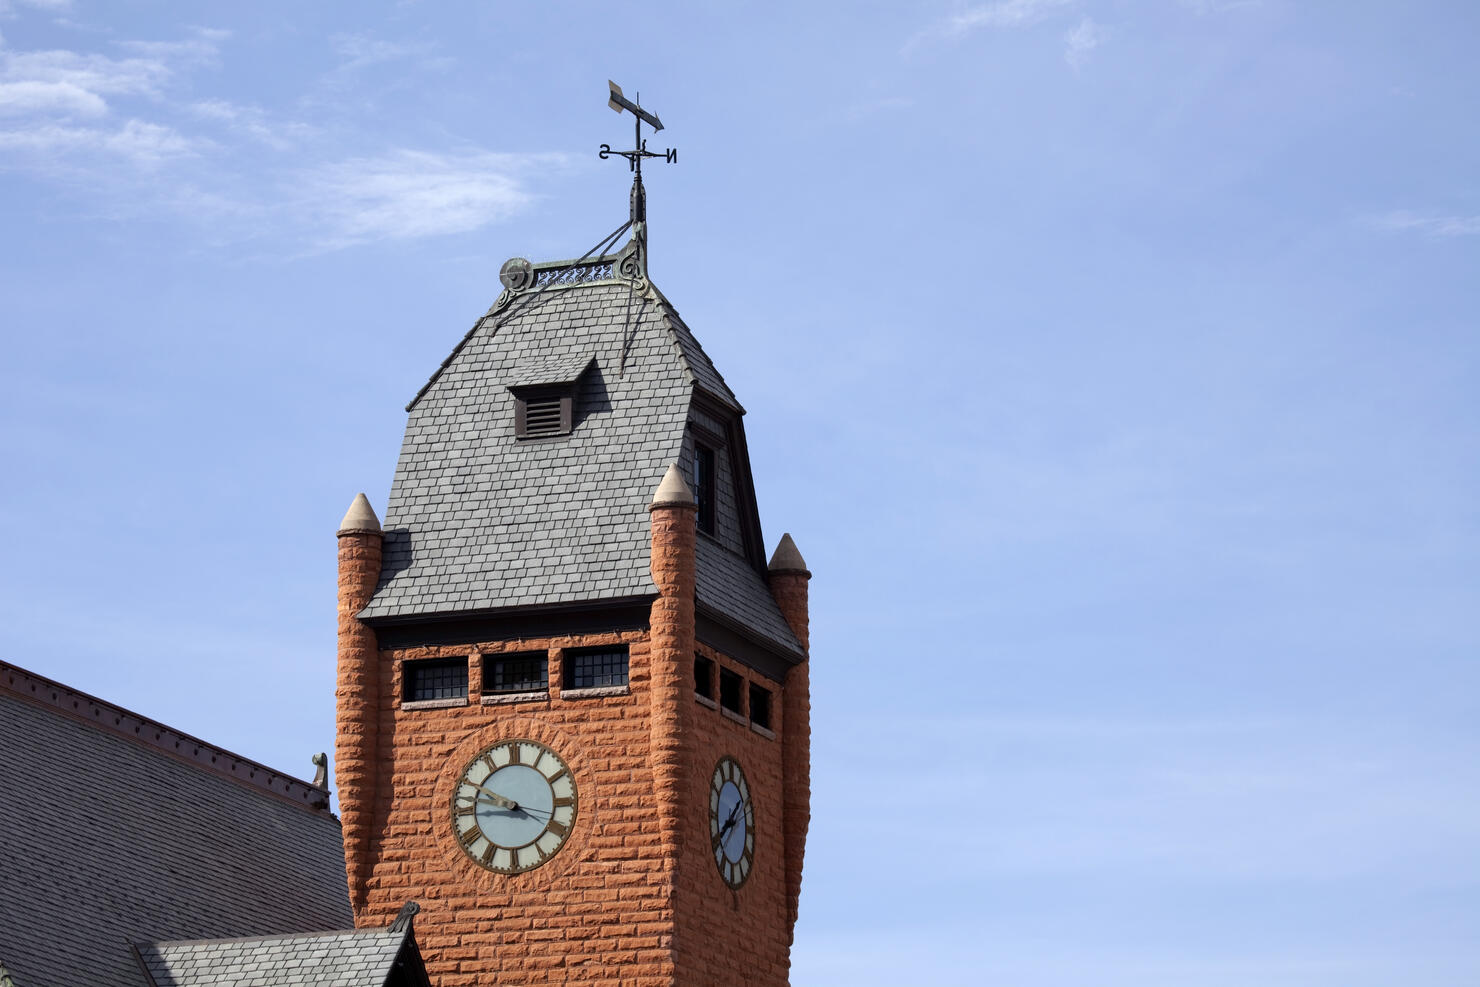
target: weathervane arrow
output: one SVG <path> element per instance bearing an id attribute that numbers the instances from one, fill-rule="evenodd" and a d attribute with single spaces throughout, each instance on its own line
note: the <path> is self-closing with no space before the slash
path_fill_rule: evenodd
<path id="1" fill-rule="evenodd" d="M 609 80 L 610 93 L 608 105 L 614 111 L 619 113 L 624 109 L 628 110 L 640 119 L 650 125 L 654 132 L 660 131 L 664 128 L 657 116 L 648 112 L 635 103 L 625 98 L 620 86 L 613 81 Z"/>

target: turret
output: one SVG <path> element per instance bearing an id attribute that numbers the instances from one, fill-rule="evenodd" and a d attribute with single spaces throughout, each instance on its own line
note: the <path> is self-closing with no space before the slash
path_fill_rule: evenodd
<path id="1" fill-rule="evenodd" d="M 370 602 L 381 572 L 383 535 L 380 524 L 364 493 L 357 494 L 338 529 L 338 647 L 336 701 L 336 769 L 349 894 L 358 925 L 366 899 L 366 886 L 373 860 L 371 834 L 376 792 L 377 722 L 379 698 L 378 646 L 375 631 L 357 618 L 360 611 Z"/>
<path id="2" fill-rule="evenodd" d="M 809 664 L 805 658 L 786 672 L 783 691 L 783 721 L 785 725 L 783 740 L 783 812 L 785 875 L 789 935 L 793 932 L 797 918 L 806 837 L 810 819 L 810 698 Z M 809 583 L 811 573 L 790 535 L 785 533 L 768 566 L 768 580 L 771 591 L 783 615 L 805 652 L 809 647 Z"/>

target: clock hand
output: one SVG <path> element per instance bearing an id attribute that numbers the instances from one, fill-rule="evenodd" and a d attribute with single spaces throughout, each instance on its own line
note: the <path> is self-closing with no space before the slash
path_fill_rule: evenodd
<path id="1" fill-rule="evenodd" d="M 515 803 L 501 796 L 496 798 L 490 797 L 491 793 L 486 793 L 484 797 L 472 796 L 458 796 L 463 799 L 472 799 L 475 803 L 487 804 L 513 811 L 522 812 L 533 817 L 552 815 L 552 810 L 537 809 Z"/>
<path id="2" fill-rule="evenodd" d="M 464 782 L 487 796 L 487 800 L 500 807 L 518 811 L 520 807 L 518 803 L 483 786 L 469 781 Z"/>

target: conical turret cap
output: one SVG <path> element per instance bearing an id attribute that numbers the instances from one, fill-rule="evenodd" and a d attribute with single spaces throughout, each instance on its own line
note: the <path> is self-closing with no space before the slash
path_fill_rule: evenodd
<path id="1" fill-rule="evenodd" d="M 339 527 L 340 533 L 357 531 L 374 532 L 381 532 L 381 525 L 365 494 L 361 492 L 356 496 L 342 520 Z"/>
<path id="2" fill-rule="evenodd" d="M 789 533 L 784 533 L 767 567 L 770 572 L 799 572 L 808 573 L 807 565 Z"/>
<path id="3" fill-rule="evenodd" d="M 653 495 L 651 507 L 675 505 L 695 505 L 695 500 L 680 471 L 677 463 L 671 463 Z"/>

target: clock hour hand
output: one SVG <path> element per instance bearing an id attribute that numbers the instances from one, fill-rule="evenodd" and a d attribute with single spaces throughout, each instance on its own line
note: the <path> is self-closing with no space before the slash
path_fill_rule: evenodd
<path id="1" fill-rule="evenodd" d="M 497 806 L 511 810 L 519 810 L 520 806 L 517 802 L 499 794 L 481 785 L 465 780 L 465 783 L 482 793 L 484 797 L 483 801 L 488 801 Z"/>
<path id="2" fill-rule="evenodd" d="M 738 814 L 744 803 L 737 802 L 719 831 L 719 840 L 724 841 L 728 832 L 733 828 L 738 819 Z"/>

